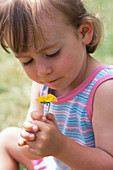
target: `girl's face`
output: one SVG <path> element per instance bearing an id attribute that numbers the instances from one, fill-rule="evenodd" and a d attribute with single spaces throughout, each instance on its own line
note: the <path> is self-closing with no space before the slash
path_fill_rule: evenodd
<path id="1" fill-rule="evenodd" d="M 55 90 L 55 91 L 58 97 L 59 96 L 65 94 L 72 90 L 80 84 L 84 79 L 86 68 L 86 60 L 87 56 L 86 52 L 86 48 L 83 42 L 82 34 L 78 29 L 78 37 L 74 32 L 74 31 L 72 27 L 65 24 L 63 21 L 60 20 L 57 22 L 50 23 L 49 21 L 46 21 L 44 30 L 43 31 L 46 41 L 43 41 L 45 42 L 39 44 L 37 50 L 32 46 L 27 53 L 19 53 L 14 55 L 18 58 L 22 65 L 26 73 L 29 77 L 29 78 L 38 83 L 43 84 Z"/>

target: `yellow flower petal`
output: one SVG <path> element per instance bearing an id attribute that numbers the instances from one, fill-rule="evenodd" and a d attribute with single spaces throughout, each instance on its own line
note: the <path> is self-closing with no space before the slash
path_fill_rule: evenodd
<path id="1" fill-rule="evenodd" d="M 51 103 L 49 102 L 53 101 L 57 102 L 57 98 L 53 95 L 52 94 L 48 94 L 46 98 L 46 96 L 41 96 L 37 99 L 35 100 L 40 103 L 45 103 L 43 104 L 47 103 Z"/>
<path id="2" fill-rule="evenodd" d="M 45 96 L 41 96 L 37 99 L 35 100 L 40 103 L 46 102 L 45 101 L 46 97 Z"/>
<path id="3" fill-rule="evenodd" d="M 53 101 L 57 102 L 57 98 L 53 95 L 51 94 L 53 97 L 52 101 Z"/>
<path id="4" fill-rule="evenodd" d="M 48 94 L 45 100 L 45 102 L 49 102 L 53 101 L 57 102 L 57 98 L 53 95 L 52 94 Z"/>

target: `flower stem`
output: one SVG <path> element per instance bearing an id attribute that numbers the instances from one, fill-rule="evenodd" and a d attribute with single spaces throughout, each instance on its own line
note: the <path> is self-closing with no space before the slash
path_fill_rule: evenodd
<path id="1" fill-rule="evenodd" d="M 50 101 L 48 104 L 48 109 L 46 114 L 45 116 L 46 118 L 49 112 L 50 106 Z"/>

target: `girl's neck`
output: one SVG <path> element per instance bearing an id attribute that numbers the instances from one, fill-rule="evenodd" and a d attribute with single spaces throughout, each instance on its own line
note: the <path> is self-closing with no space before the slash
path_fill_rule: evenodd
<path id="1" fill-rule="evenodd" d="M 71 91 L 78 87 L 84 80 L 86 80 L 87 77 L 97 68 L 101 65 L 103 64 L 99 62 L 90 56 L 88 54 L 88 56 L 85 62 L 84 61 L 83 71 L 82 69 L 79 75 L 76 79 L 78 81 L 74 81 L 72 85 L 71 84 L 71 88 L 68 88 L 60 90 L 53 90 L 52 93 L 53 94 L 57 97 L 59 97 L 69 93 Z"/>

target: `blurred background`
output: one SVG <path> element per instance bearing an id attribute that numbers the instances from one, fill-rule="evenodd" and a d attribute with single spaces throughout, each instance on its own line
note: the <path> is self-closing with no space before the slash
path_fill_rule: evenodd
<path id="1" fill-rule="evenodd" d="M 8 54 L 0 48 L 0 131 L 9 126 L 15 126 L 22 127 L 23 122 L 26 116 L 29 106 L 30 95 L 31 85 L 31 81 L 25 74 L 21 66 L 17 60 L 13 55 L 12 52 L 10 55 Z M 113 5 L 113 1 L 109 0 L 84 0 L 86 6 L 90 12 L 97 15 L 102 20 L 104 29 L 104 35 L 100 45 L 97 50 L 93 56 L 95 58 L 107 64 L 113 64 L 113 9 L 112 11 Z"/>

